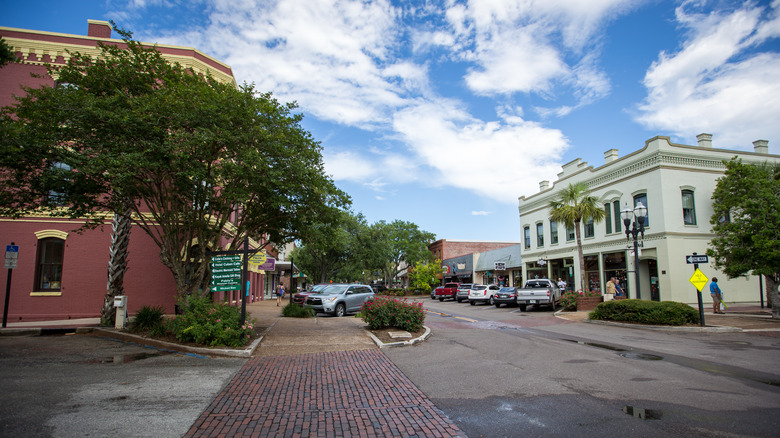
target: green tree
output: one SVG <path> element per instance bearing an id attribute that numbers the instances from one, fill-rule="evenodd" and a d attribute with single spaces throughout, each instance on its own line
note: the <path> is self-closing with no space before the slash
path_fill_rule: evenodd
<path id="1" fill-rule="evenodd" d="M 372 239 L 375 249 L 374 253 L 380 258 L 376 262 L 375 267 L 383 272 L 386 282 L 394 282 L 401 271 L 407 267 L 411 267 L 420 261 L 426 261 L 429 253 L 427 248 L 429 242 L 435 239 L 435 234 L 421 230 L 415 223 L 399 220 L 395 220 L 390 223 L 379 221 L 372 226 L 373 234 Z"/>
<path id="2" fill-rule="evenodd" d="M 322 283 L 343 278 L 348 269 L 344 269 L 349 263 L 356 245 L 356 236 L 361 235 L 368 227 L 362 214 L 355 215 L 348 211 L 343 211 L 329 222 L 320 222 L 312 224 L 301 238 L 301 245 L 292 252 L 296 265 L 314 281 Z"/>
<path id="3" fill-rule="evenodd" d="M 581 232 L 580 223 L 592 220 L 597 223 L 603 220 L 605 216 L 605 211 L 598 201 L 597 198 L 591 195 L 585 183 L 582 182 L 570 185 L 561 191 L 559 198 L 551 201 L 549 205 L 550 210 L 550 220 L 565 224 L 568 227 L 574 227 L 578 254 L 580 277 L 580 287 L 583 291 L 587 290 L 587 286 L 584 264 L 584 258 L 581 239 Z"/>
<path id="4" fill-rule="evenodd" d="M 2 37 L 0 37 L 0 67 L 6 66 L 5 65 L 16 61 L 15 55 L 12 49 Z"/>
<path id="5" fill-rule="evenodd" d="M 772 307 L 773 318 L 780 318 L 780 294 L 777 289 L 780 278 L 780 163 L 759 165 L 745 164 L 740 159 L 734 158 L 724 162 L 726 169 L 725 175 L 719 179 L 712 196 L 714 212 L 710 220 L 715 236 L 711 241 L 707 253 L 714 258 L 715 266 L 731 278 L 750 274 L 763 275 L 766 279 L 767 295 Z"/>
<path id="6" fill-rule="evenodd" d="M 425 294 L 429 293 L 433 288 L 437 278 L 437 275 L 441 273 L 441 268 L 442 264 L 440 259 L 433 259 L 435 260 L 419 261 L 409 271 L 410 288 L 424 293 Z"/>
<path id="7" fill-rule="evenodd" d="M 258 93 L 252 85 L 232 86 L 168 63 L 155 48 L 146 48 L 123 33 L 127 47 L 102 46 L 102 55 L 96 59 L 73 53 L 67 65 L 55 72 L 61 85 L 30 90 L 11 107 L 5 109 L 0 120 L 1 173 L 0 206 L 4 213 L 20 216 L 31 209 L 42 208 L 54 215 L 88 218 L 91 225 L 103 224 L 103 211 L 123 212 L 126 205 L 132 210 L 132 220 L 159 246 L 161 262 L 171 270 L 180 296 L 203 290 L 208 278 L 206 250 L 239 248 L 246 238 L 280 244 L 296 239 L 315 222 L 329 221 L 350 201 L 324 173 L 320 145 L 300 125 L 301 115 L 293 113 L 296 104 L 280 104 L 268 93 Z M 75 171 L 67 172 L 57 163 L 64 163 Z"/>

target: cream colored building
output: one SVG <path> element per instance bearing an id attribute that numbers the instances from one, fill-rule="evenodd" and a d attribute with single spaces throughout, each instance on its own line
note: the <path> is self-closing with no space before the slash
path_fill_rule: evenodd
<path id="1" fill-rule="evenodd" d="M 696 288 L 689 282 L 695 266 L 687 263 L 686 256 L 696 253 L 703 256 L 713 235 L 710 220 L 713 213 L 711 196 L 725 169 L 723 162 L 737 156 L 747 163 L 780 163 L 780 156 L 768 154 L 768 142 L 764 140 L 753 141 L 754 152 L 748 152 L 713 148 L 711 134 L 699 134 L 697 146 L 670 143 L 669 137 L 660 136 L 647 140 L 644 148 L 619 158 L 616 148 L 605 152 L 605 164 L 595 168 L 578 159 L 564 165 L 555 182 L 541 181 L 539 193 L 519 197 L 519 211 L 522 239 L 523 278 L 545 277 L 554 278 L 563 277 L 574 290 L 581 289 L 576 243 L 573 232 L 561 224 L 550 223 L 548 203 L 558 197 L 560 191 L 571 183 L 584 182 L 605 208 L 607 215 L 605 221 L 582 227 L 582 240 L 588 289 L 605 292 L 605 282 L 614 275 L 631 298 L 698 303 Z M 759 302 L 759 279 L 755 276 L 731 279 L 717 270 L 711 260 L 698 267 L 709 278 L 718 277 L 726 302 Z M 639 295 L 636 286 L 633 240 L 628 240 L 620 212 L 627 207 L 633 209 L 639 200 L 648 208 L 648 217 L 639 253 Z M 702 293 L 705 305 L 710 303 L 708 282 Z"/>

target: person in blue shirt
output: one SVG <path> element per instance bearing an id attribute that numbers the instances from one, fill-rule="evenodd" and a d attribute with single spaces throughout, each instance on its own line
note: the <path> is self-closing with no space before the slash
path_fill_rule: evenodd
<path id="1" fill-rule="evenodd" d="M 713 313 L 724 314 L 726 313 L 720 310 L 720 304 L 722 300 L 722 292 L 717 283 L 718 279 L 714 276 L 711 281 L 710 286 L 711 295 L 713 303 Z"/>

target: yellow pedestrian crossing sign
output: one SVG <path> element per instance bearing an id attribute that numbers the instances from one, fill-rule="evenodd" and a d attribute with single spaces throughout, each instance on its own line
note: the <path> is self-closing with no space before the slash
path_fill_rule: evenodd
<path id="1" fill-rule="evenodd" d="M 689 280 L 697 289 L 700 293 L 704 287 L 707 283 L 709 279 L 702 271 L 697 268 Z"/>

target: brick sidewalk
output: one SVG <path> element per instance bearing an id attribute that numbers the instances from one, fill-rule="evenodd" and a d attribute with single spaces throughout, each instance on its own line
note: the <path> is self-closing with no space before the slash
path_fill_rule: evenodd
<path id="1" fill-rule="evenodd" d="M 310 436 L 331 437 L 466 437 L 381 351 L 375 349 L 281 356 L 251 358 L 196 421 L 185 436 L 192 437 L 237 436 L 268 437 L 306 437 Z"/>

